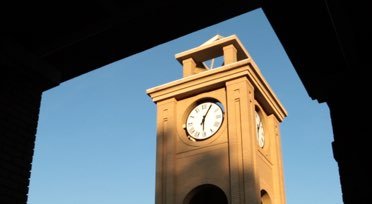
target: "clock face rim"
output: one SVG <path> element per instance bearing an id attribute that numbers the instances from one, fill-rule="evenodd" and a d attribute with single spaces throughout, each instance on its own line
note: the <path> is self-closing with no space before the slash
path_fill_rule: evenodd
<path id="1" fill-rule="evenodd" d="M 185 122 L 185 128 L 187 135 L 191 140 L 196 141 L 203 141 L 208 139 L 215 135 L 221 129 L 224 119 L 224 109 L 222 103 L 215 101 L 203 101 L 194 106 L 187 115 Z M 190 120 L 191 116 L 195 117 L 192 122 Z M 200 111 L 200 113 L 197 113 L 196 109 Z M 197 126 L 193 126 L 196 121 Z M 194 128 L 194 131 L 191 129 Z M 208 129 L 209 131 L 205 130 Z M 202 106 L 205 105 L 205 107 Z M 199 132 L 199 134 L 196 133 Z M 204 120 L 203 118 L 204 115 Z M 212 124 L 213 121 L 213 126 Z"/>
<path id="2" fill-rule="evenodd" d="M 256 116 L 255 117 L 256 125 L 255 123 L 256 131 L 256 137 L 258 145 L 260 148 L 264 148 L 265 144 L 265 135 L 263 122 L 262 117 L 259 113 L 258 111 L 255 111 Z"/>

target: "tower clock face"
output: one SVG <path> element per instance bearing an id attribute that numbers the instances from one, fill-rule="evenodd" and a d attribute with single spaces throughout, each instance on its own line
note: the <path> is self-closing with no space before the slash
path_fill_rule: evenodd
<path id="1" fill-rule="evenodd" d="M 265 144 L 265 140 L 264 129 L 261 116 L 256 112 L 256 135 L 259 147 L 263 148 Z"/>
<path id="2" fill-rule="evenodd" d="M 187 134 L 191 137 L 196 140 L 204 140 L 214 135 L 218 131 L 222 124 L 224 118 L 224 114 L 223 109 L 220 105 L 214 102 L 205 102 L 198 105 L 194 108 L 191 111 L 188 115 L 186 122 L 186 128 Z"/>

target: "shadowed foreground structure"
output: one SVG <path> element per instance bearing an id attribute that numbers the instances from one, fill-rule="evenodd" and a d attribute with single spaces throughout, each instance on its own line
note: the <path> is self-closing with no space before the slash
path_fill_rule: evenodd
<path id="1" fill-rule="evenodd" d="M 44 91 L 59 85 L 63 82 L 108 64 L 206 27 L 234 17 L 258 8 L 262 8 L 297 72 L 311 99 L 328 105 L 333 129 L 333 156 L 338 163 L 340 180 L 344 203 L 368 203 L 371 192 L 371 167 L 365 164 L 371 161 L 368 150 L 370 145 L 364 141 L 369 134 L 366 130 L 369 125 L 367 112 L 368 108 L 367 73 L 369 69 L 370 39 L 371 12 L 367 3 L 329 0 L 299 1 L 295 2 L 266 0 L 260 1 L 235 0 L 227 1 L 214 1 L 209 4 L 193 0 L 179 2 L 169 1 L 132 1 L 128 2 L 108 0 L 109 1 L 91 1 L 87 4 L 52 3 L 41 5 L 3 5 L 1 14 L 0 55 L 0 89 L 1 93 L 0 108 L 0 203 L 26 203 L 41 96 Z M 156 29 L 149 30 L 152 25 L 156 25 Z"/>

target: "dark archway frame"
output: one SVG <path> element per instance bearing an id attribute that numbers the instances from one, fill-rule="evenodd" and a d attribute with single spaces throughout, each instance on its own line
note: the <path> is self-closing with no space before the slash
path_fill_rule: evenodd
<path id="1" fill-rule="evenodd" d="M 211 184 L 204 184 L 196 187 L 188 193 L 184 200 L 183 204 L 229 204 L 228 199 L 225 193 L 222 189 L 215 185 Z"/>
<path id="2" fill-rule="evenodd" d="M 369 27 L 372 17 L 371 7 L 367 2 L 351 2 L 331 0 L 297 1 L 279 1 L 275 0 L 253 1 L 239 0 L 206 2 L 202 4 L 195 0 L 181 2 L 167 1 L 147 1 L 143 2 L 129 1 L 95 0 L 88 4 L 75 2 L 71 4 L 64 2 L 63 4 L 45 3 L 42 6 L 32 2 L 27 5 L 8 2 L 2 5 L 1 20 L 2 30 L 0 36 L 0 94 L 0 203 L 26 203 L 41 96 L 44 91 L 56 86 L 63 82 L 108 64 L 193 32 L 258 8 L 262 8 L 297 72 L 311 99 L 328 105 L 333 129 L 333 155 L 339 167 L 339 174 L 344 203 L 368 203 L 372 192 L 370 185 L 372 167 L 363 164 L 371 162 L 369 143 L 363 141 L 370 135 L 368 115 L 369 99 L 369 78 L 371 34 Z M 152 29 L 149 34 L 149 25 L 156 25 L 158 29 Z M 355 117 L 359 128 L 355 128 Z"/>

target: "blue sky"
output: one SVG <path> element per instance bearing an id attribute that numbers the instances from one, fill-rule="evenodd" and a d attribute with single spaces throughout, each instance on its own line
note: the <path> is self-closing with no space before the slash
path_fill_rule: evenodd
<path id="1" fill-rule="evenodd" d="M 67 81 L 43 93 L 30 184 L 28 204 L 118 204 L 126 203 L 147 204 L 154 203 L 155 195 L 155 169 L 156 107 L 145 91 L 150 88 L 182 78 L 182 67 L 175 58 L 175 54 L 191 49 L 203 43 L 217 34 L 224 36 L 237 35 L 260 69 L 263 75 L 289 114 L 280 125 L 286 199 L 288 204 L 342 204 L 342 198 L 337 164 L 333 158 L 331 146 L 333 136 L 329 110 L 326 104 L 320 104 L 309 97 L 306 91 L 280 43 L 261 9 L 253 11 L 160 45 Z"/>

